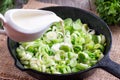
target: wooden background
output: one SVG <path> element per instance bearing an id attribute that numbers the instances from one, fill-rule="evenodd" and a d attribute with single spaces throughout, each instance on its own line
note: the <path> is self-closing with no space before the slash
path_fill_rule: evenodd
<path id="1" fill-rule="evenodd" d="M 94 4 L 95 0 L 36 0 L 39 1 L 47 3 L 51 3 L 65 6 L 71 6 L 81 8 L 88 9 L 92 10 L 96 8 L 95 7 Z"/>

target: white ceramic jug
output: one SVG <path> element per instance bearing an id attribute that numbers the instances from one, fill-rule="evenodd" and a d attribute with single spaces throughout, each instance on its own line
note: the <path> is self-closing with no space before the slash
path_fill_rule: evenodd
<path id="1" fill-rule="evenodd" d="M 29 9 L 10 9 L 12 10 L 8 10 L 5 14 L 4 17 L 1 13 L 0 16 L 0 20 L 2 23 L 4 30 L 0 30 L 1 35 L 2 34 L 5 34 L 13 40 L 18 42 L 22 42 L 31 41 L 36 39 L 40 37 L 49 27 L 50 26 L 55 22 L 63 21 L 62 20 L 62 19 L 56 15 L 56 14 L 50 11 L 41 10 Z"/>

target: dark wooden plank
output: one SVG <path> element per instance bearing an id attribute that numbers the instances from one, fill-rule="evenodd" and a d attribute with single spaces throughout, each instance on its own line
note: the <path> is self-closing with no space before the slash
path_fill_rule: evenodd
<path id="1" fill-rule="evenodd" d="M 90 9 L 91 8 L 90 5 L 90 1 L 92 0 L 36 0 L 39 1 L 46 3 L 52 3 L 64 6 L 69 6 L 81 8 L 86 9 Z"/>
<path id="2" fill-rule="evenodd" d="M 95 11 L 95 7 L 96 9 L 95 4 L 95 0 L 36 0 L 39 1 L 46 3 L 52 3 L 64 6 L 71 6 L 80 8 L 85 9 L 87 9 Z"/>

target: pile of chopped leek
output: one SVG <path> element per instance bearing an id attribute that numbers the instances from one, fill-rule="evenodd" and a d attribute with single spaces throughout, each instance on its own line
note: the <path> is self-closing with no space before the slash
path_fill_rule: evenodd
<path id="1" fill-rule="evenodd" d="M 80 71 L 87 69 L 94 65 L 104 56 L 103 53 L 106 44 L 106 40 L 104 35 L 100 34 L 101 35 L 96 35 L 94 30 L 90 29 L 89 28 L 87 24 L 83 24 L 80 19 L 78 19 L 75 21 L 74 21 L 70 18 L 68 18 L 64 20 L 64 29 L 65 33 L 61 32 L 63 31 L 61 27 L 60 23 L 55 23 L 45 32 L 43 36 L 36 40 L 32 42 L 23 42 L 18 44 L 20 44 L 16 51 L 17 51 L 17 55 L 24 67 L 28 69 L 33 69 L 42 72 L 50 73 L 55 74 L 62 74 Z"/>

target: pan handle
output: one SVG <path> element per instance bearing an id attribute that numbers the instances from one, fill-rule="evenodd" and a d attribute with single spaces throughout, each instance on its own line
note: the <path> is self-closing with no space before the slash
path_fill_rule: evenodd
<path id="1" fill-rule="evenodd" d="M 120 79 L 120 64 L 117 63 L 113 61 L 109 58 L 109 55 L 105 57 L 99 62 L 100 69 L 101 68 L 105 70 L 115 76 Z"/>

